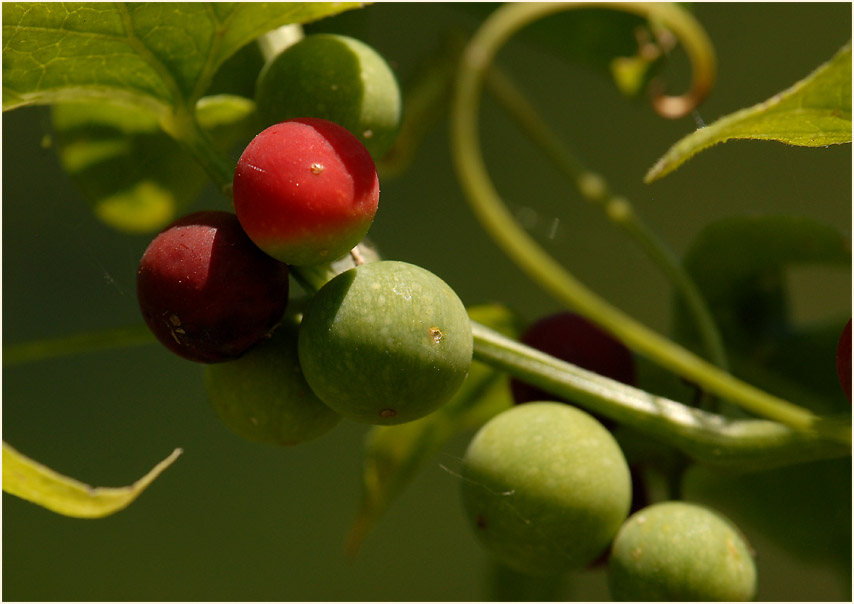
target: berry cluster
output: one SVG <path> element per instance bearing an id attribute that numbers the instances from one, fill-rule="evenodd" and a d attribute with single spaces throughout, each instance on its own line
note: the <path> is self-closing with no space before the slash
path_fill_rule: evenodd
<path id="1" fill-rule="evenodd" d="M 377 426 L 409 422 L 432 413 L 453 397 L 467 376 L 473 353 L 472 327 L 463 303 L 446 283 L 427 270 L 404 262 L 357 258 L 343 270 L 333 270 L 365 237 L 379 208 L 379 182 L 373 158 L 384 154 L 393 140 L 400 117 L 400 95 L 393 75 L 378 53 L 354 39 L 324 34 L 309 37 L 283 51 L 260 72 L 256 98 L 259 116 L 269 125 L 242 152 L 233 177 L 234 212 L 204 211 L 181 218 L 157 235 L 143 255 L 138 272 L 138 298 L 146 322 L 163 345 L 186 359 L 206 363 L 206 386 L 213 409 L 231 430 L 252 441 L 288 446 L 325 435 L 344 418 Z M 735 527 L 716 512 L 690 503 L 671 501 L 651 503 L 641 475 L 623 453 L 615 424 L 515 378 L 510 382 L 515 405 L 487 421 L 474 436 L 463 458 L 461 488 L 466 514 L 479 541 L 502 563 L 526 574 L 545 575 L 585 568 L 605 560 L 612 597 L 621 600 L 745 600 L 755 596 L 755 568 L 749 546 Z M 519 339 L 528 346 L 628 385 L 636 384 L 634 356 L 620 341 L 577 314 L 560 313 L 535 322 Z M 336 274 L 309 297 L 304 311 L 287 313 L 290 274 L 321 265 Z M 850 322 L 836 352 L 840 379 L 850 399 Z"/>
<path id="2" fill-rule="evenodd" d="M 144 252 L 138 271 L 138 301 L 146 322 L 163 345 L 186 359 L 207 364 L 206 383 L 211 403 L 224 424 L 250 440 L 290 446 L 327 433 L 343 417 L 370 424 L 396 424 L 423 417 L 449 400 L 465 379 L 472 356 L 472 332 L 466 309 L 450 287 L 429 271 L 407 263 L 378 260 L 365 264 L 363 258 L 327 282 L 312 296 L 299 322 L 287 312 L 290 273 L 305 267 L 328 265 L 349 254 L 368 232 L 378 208 L 379 182 L 372 155 L 361 140 L 369 140 L 374 153 L 385 152 L 399 121 L 399 93 L 394 77 L 380 56 L 360 42 L 339 36 L 310 36 L 281 53 L 260 73 L 257 92 L 260 117 L 275 121 L 249 143 L 238 160 L 233 181 L 234 213 L 219 211 L 198 212 L 179 219 L 159 233 Z M 297 70 L 297 66 L 322 63 L 321 79 Z M 363 108 L 359 114 L 342 113 L 342 105 Z M 281 91 L 299 104 L 286 103 Z"/>

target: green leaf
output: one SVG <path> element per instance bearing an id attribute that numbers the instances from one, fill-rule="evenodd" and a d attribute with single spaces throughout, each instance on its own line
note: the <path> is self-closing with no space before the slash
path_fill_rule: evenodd
<path id="1" fill-rule="evenodd" d="M 95 488 L 60 474 L 49 468 L 26 457 L 3 441 L 2 458 L 3 477 L 1 486 L 4 491 L 63 515 L 80 518 L 100 518 L 117 512 L 129 505 L 183 452 L 178 448 L 169 456 L 158 464 L 148 473 L 130 486 L 117 488 L 99 487 Z"/>
<path id="2" fill-rule="evenodd" d="M 191 106 L 205 93 L 217 69 L 239 49 L 267 31 L 286 24 L 309 22 L 363 5 L 359 3 L 4 3 L 2 8 L 3 26 L 3 111 L 26 105 L 109 98 L 145 105 L 161 116 L 174 107 Z"/>
<path id="3" fill-rule="evenodd" d="M 441 448 L 446 441 L 459 432 L 476 428 L 496 414 L 512 405 L 507 376 L 484 364 L 473 361 L 467 379 L 451 401 L 432 414 L 415 421 L 394 426 L 376 426 L 368 434 L 364 455 L 363 484 L 360 507 L 347 539 L 347 552 L 354 556 L 364 539 L 391 502 L 401 493 L 419 471 Z M 468 308 L 471 318 L 515 338 L 519 328 L 518 319 L 505 308 L 496 304 Z"/>
<path id="4" fill-rule="evenodd" d="M 52 108 L 52 121 L 61 165 L 82 191 L 100 220 L 117 229 L 132 233 L 146 233 L 163 227 L 198 196 L 208 181 L 208 177 L 190 155 L 162 130 L 156 118 L 144 110 L 103 101 L 90 101 L 83 103 L 59 103 Z M 197 105 L 197 119 L 223 152 L 253 132 L 254 103 L 241 97 L 221 95 L 201 99 Z"/>
<path id="5" fill-rule="evenodd" d="M 811 147 L 822 147 L 834 144 L 850 143 L 852 139 L 851 104 L 851 46 L 850 41 L 830 60 L 804 79 L 764 102 L 728 115 L 707 126 L 696 131 L 677 142 L 646 174 L 644 181 L 649 183 L 668 174 L 699 152 L 712 146 L 733 139 L 773 140 L 792 145 Z"/>
<path id="6" fill-rule="evenodd" d="M 702 231 L 684 257 L 684 265 L 704 297 L 719 328 L 736 374 L 781 395 L 795 399 L 817 411 L 839 410 L 840 402 L 849 403 L 841 393 L 820 383 L 824 380 L 833 387 L 836 383 L 833 356 L 835 349 L 832 331 L 843 328 L 839 318 L 820 326 L 798 326 L 792 324 L 788 306 L 787 269 L 794 266 L 825 265 L 851 271 L 851 243 L 849 238 L 837 229 L 808 218 L 782 215 L 730 217 L 708 226 Z M 675 299 L 675 331 L 682 342 L 698 347 L 698 337 L 682 301 Z M 828 356 L 824 363 L 818 351 L 825 347 Z"/>
<path id="7" fill-rule="evenodd" d="M 851 241 L 836 228 L 805 217 L 781 215 L 734 216 L 707 226 L 699 235 L 685 255 L 684 265 L 704 297 L 728 345 L 736 345 L 742 350 L 762 340 L 763 336 L 783 333 L 788 323 L 785 288 L 785 268 L 793 265 L 816 264 L 835 265 L 845 269 L 851 265 Z M 684 311 L 681 304 L 677 304 L 677 314 Z M 687 326 L 691 323 L 686 319 L 679 324 Z"/>

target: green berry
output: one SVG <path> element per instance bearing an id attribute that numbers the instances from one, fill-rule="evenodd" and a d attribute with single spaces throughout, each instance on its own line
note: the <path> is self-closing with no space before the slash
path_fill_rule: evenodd
<path id="1" fill-rule="evenodd" d="M 756 587 L 756 572 L 749 546 L 733 524 L 721 515 L 705 507 L 685 502 L 665 502 L 650 506 L 632 515 L 620 530 L 614 542 L 608 568 L 608 583 L 612 597 L 618 601 L 747 601 L 754 599 Z"/>
<path id="2" fill-rule="evenodd" d="M 465 380 L 472 356 L 471 324 L 463 304 L 448 285 L 429 271 L 405 262 L 379 261 L 361 265 L 341 273 L 321 288 L 305 312 L 299 335 L 299 359 L 308 383 L 321 400 L 342 415 L 356 421 L 373 424 L 396 424 L 415 420 L 430 413 L 449 400 Z"/>
<path id="3" fill-rule="evenodd" d="M 331 34 L 314 34 L 306 37 L 286 49 L 264 67 L 259 77 L 256 92 L 257 111 L 267 126 L 293 118 L 312 117 L 321 118 L 340 124 L 360 139 L 376 160 L 382 157 L 394 141 L 399 126 L 402 106 L 400 91 L 395 76 L 386 62 L 374 49 L 360 41 L 349 37 Z"/>
<path id="4" fill-rule="evenodd" d="M 524 573 L 541 575 L 554 574 L 585 567 L 604 551 L 629 513 L 631 501 L 631 480 L 628 466 L 621 450 L 610 432 L 588 413 L 566 404 L 554 402 L 531 402 L 511 408 L 494 417 L 477 432 L 465 454 L 462 467 L 462 493 L 467 515 L 479 539 L 487 550 L 508 566 Z"/>
<path id="5" fill-rule="evenodd" d="M 315 396 L 303 377 L 298 362 L 296 327 L 284 322 L 270 338 L 255 347 L 238 360 L 206 367 L 205 383 L 210 403 L 223 423 L 235 433 L 253 442 L 288 446 L 314 439 L 326 433 L 339 423 L 341 417 L 326 406 Z"/>

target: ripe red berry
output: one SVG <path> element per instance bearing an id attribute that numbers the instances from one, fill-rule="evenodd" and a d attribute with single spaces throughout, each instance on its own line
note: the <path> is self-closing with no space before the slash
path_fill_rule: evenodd
<path id="1" fill-rule="evenodd" d="M 632 353 L 618 340 L 580 315 L 568 312 L 561 312 L 541 319 L 533 324 L 522 334 L 520 341 L 525 344 L 562 360 L 629 385 L 635 385 L 635 368 Z M 555 400 L 556 396 L 514 378 L 511 382 L 511 389 L 514 400 L 517 404 L 532 401 Z"/>
<path id="2" fill-rule="evenodd" d="M 251 141 L 239 159 L 233 182 L 234 207 L 243 229 L 256 245 L 270 255 L 286 263 L 299 266 L 332 261 L 342 256 L 359 243 L 370 227 L 378 206 L 379 185 L 374 162 L 362 143 L 346 129 L 332 122 L 315 118 L 298 118 L 276 124 L 264 130 Z"/>
<path id="3" fill-rule="evenodd" d="M 836 357 L 836 365 L 838 377 L 841 385 L 850 402 L 852 398 L 852 342 L 851 319 L 849 319 L 841 334 L 840 338 L 838 342 Z"/>
<path id="4" fill-rule="evenodd" d="M 188 215 L 174 222 L 157 235 L 145 250 L 138 269 L 137 282 L 138 301 L 146 323 L 161 343 L 180 356 L 193 361 L 209 363 L 236 358 L 269 333 L 283 315 L 288 299 L 288 267 L 265 254 L 255 246 L 243 231 L 235 215 L 229 212 L 207 211 Z"/>

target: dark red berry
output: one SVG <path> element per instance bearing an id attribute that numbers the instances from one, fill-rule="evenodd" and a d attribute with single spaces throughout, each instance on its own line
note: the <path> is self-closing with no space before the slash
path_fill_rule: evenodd
<path id="1" fill-rule="evenodd" d="M 269 333 L 283 315 L 288 299 L 288 267 L 259 250 L 243 231 L 235 215 L 225 211 L 204 211 L 182 217 L 161 231 L 148 246 L 141 260 L 137 276 L 137 292 L 139 304 L 146 323 L 161 343 L 180 356 L 193 361 L 208 363 L 236 358 Z"/>
<path id="2" fill-rule="evenodd" d="M 583 317 L 572 312 L 561 312 L 541 319 L 533 324 L 522 334 L 520 341 L 525 344 L 562 360 L 629 385 L 635 385 L 635 372 L 634 359 L 630 350 L 608 333 Z M 549 393 L 529 384 L 514 378 L 511 381 L 511 389 L 514 400 L 517 404 L 541 400 L 562 400 Z"/>
<path id="3" fill-rule="evenodd" d="M 841 385 L 850 403 L 852 396 L 852 342 L 851 319 L 849 319 L 841 334 L 838 344 L 836 355 L 836 365 L 838 377 Z"/>

